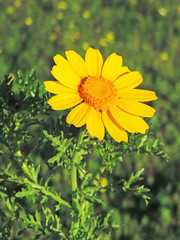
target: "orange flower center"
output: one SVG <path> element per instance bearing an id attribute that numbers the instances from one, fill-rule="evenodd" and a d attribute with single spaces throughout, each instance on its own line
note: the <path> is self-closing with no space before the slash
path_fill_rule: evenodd
<path id="1" fill-rule="evenodd" d="M 117 91 L 113 83 L 113 82 L 107 80 L 103 77 L 99 76 L 88 76 L 84 78 L 83 78 L 80 83 L 78 87 L 78 92 L 81 98 L 85 100 L 84 101 L 98 111 L 108 110 L 113 104 L 114 106 L 115 101 L 117 98 Z"/>

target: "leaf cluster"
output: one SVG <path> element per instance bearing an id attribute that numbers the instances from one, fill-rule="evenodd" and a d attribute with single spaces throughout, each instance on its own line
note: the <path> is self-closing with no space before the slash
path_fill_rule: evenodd
<path id="1" fill-rule="evenodd" d="M 120 181 L 104 186 L 101 185 L 101 176 L 107 177 L 109 173 L 112 174 L 116 167 L 120 164 L 132 153 L 154 155 L 164 159 L 168 159 L 159 140 L 150 139 L 147 134 L 143 136 L 136 134 L 129 136 L 129 141 L 126 143 L 115 143 L 108 134 L 103 141 L 91 138 L 86 132 L 81 146 L 77 146 L 76 140 L 76 131 L 71 127 L 67 126 L 66 131 L 64 131 L 64 121 L 62 115 L 49 117 L 49 111 L 46 101 L 48 95 L 44 90 L 43 84 L 39 81 L 34 67 L 25 78 L 20 70 L 18 73 L 18 78 L 15 82 L 10 77 L 6 76 L 0 84 L 0 92 L 2 92 L 0 99 L 0 116 L 1 120 L 0 125 L 0 148 L 1 154 L 0 159 L 1 163 L 0 178 L 0 203 L 2 207 L 0 211 L 3 224 L 0 231 L 0 238 L 7 239 L 11 237 L 12 231 L 15 222 L 21 223 L 16 234 L 23 238 L 30 229 L 34 235 L 34 239 L 86 239 L 93 240 L 103 235 L 112 233 L 120 223 L 115 220 L 113 211 L 107 210 L 107 202 L 102 197 L 102 190 L 106 192 L 110 191 L 115 192 L 120 190 L 132 192 L 136 195 L 144 200 L 147 205 L 149 198 L 147 194 L 149 189 L 144 187 L 142 175 L 144 170 L 142 169 L 135 174 L 132 173 L 129 179 L 121 177 Z M 69 180 L 73 164 L 77 167 L 78 175 L 78 189 L 71 196 Z M 76 151 L 77 157 L 77 161 L 72 164 L 72 159 Z M 38 134 L 34 128 L 35 124 L 40 129 Z M 60 178 L 60 182 L 55 181 Z M 25 149 L 30 146 L 28 151 Z M 74 197 L 77 201 L 73 201 Z"/>

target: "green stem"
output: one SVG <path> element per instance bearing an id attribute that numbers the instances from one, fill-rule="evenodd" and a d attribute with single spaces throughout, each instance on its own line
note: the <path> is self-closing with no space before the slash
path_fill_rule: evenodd
<path id="1" fill-rule="evenodd" d="M 48 192 L 45 188 L 41 188 L 43 189 L 41 190 L 43 194 L 47 195 L 45 196 L 50 196 L 52 198 L 56 201 L 64 205 L 69 208 L 71 208 L 71 205 L 60 197 L 61 196 L 56 195 L 49 191 Z"/>
<path id="2" fill-rule="evenodd" d="M 61 196 L 56 195 L 53 193 L 49 191 L 43 186 L 39 185 L 36 183 L 31 182 L 31 181 L 26 178 L 25 181 L 26 183 L 30 184 L 33 188 L 38 189 L 44 194 L 44 195 L 49 196 L 59 203 L 64 205 L 69 208 L 71 208 L 71 205 L 60 197 Z"/>
<path id="3" fill-rule="evenodd" d="M 79 134 L 77 143 L 76 148 L 73 155 L 72 161 L 71 178 L 71 182 L 72 194 L 76 191 L 78 186 L 77 183 L 77 169 L 76 165 L 79 161 L 80 154 L 79 147 L 81 144 L 82 143 L 85 131 L 84 128 L 81 128 Z M 72 195 L 73 200 L 72 198 L 73 205 L 76 205 L 77 208 L 78 200 L 73 196 Z"/>

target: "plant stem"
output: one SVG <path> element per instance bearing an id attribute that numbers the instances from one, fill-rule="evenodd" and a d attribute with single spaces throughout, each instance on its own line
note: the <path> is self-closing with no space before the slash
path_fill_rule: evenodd
<path id="1" fill-rule="evenodd" d="M 50 196 L 51 197 L 56 201 L 64 205 L 69 208 L 71 208 L 71 205 L 60 197 L 61 196 L 56 195 L 49 191 L 48 191 L 43 187 L 41 191 L 43 191 L 41 192 L 47 196 Z"/>
<path id="2" fill-rule="evenodd" d="M 81 144 L 82 143 L 85 131 L 84 128 L 81 128 L 79 134 L 77 143 L 76 148 L 73 155 L 72 161 L 71 178 L 71 182 L 72 194 L 76 191 L 78 186 L 77 183 L 77 169 L 76 165 L 79 161 L 80 154 L 79 147 Z M 73 204 L 74 206 L 75 204 L 77 208 L 78 200 L 73 197 L 75 196 L 72 196 Z"/>
<path id="3" fill-rule="evenodd" d="M 64 205 L 69 208 L 71 208 L 71 205 L 60 197 L 61 196 L 56 195 L 48 190 L 43 186 L 39 185 L 36 183 L 31 182 L 31 181 L 26 178 L 25 177 L 25 182 L 31 185 L 33 188 L 38 189 L 44 194 L 44 195 L 49 196 L 59 203 Z"/>

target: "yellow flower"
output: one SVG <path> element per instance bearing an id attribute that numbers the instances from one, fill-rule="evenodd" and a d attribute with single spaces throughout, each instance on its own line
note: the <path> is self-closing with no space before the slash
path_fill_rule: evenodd
<path id="1" fill-rule="evenodd" d="M 167 61 L 169 57 L 167 52 L 163 52 L 160 56 L 161 60 L 163 61 Z"/>
<path id="2" fill-rule="evenodd" d="M 56 36 L 53 32 L 50 36 L 49 34 L 49 40 L 52 42 L 56 40 Z"/>
<path id="3" fill-rule="evenodd" d="M 27 17 L 25 20 L 25 25 L 29 26 L 33 24 L 33 19 L 31 17 Z"/>
<path id="4" fill-rule="evenodd" d="M 0 48 L 0 55 L 3 51 L 3 49 L 1 45 Z"/>
<path id="5" fill-rule="evenodd" d="M 84 41 L 82 44 L 83 51 L 84 50 L 86 50 L 88 48 L 89 44 L 87 41 Z"/>
<path id="6" fill-rule="evenodd" d="M 103 177 L 102 176 L 99 180 L 101 188 L 102 187 L 103 188 L 107 187 L 108 183 L 108 182 L 107 178 Z M 100 192 L 102 193 L 106 192 L 106 189 L 101 189 Z"/>
<path id="7" fill-rule="evenodd" d="M 62 1 L 58 3 L 57 6 L 58 9 L 67 9 L 67 3 L 64 1 Z"/>
<path id="8" fill-rule="evenodd" d="M 7 14 L 11 15 L 12 14 L 14 13 L 15 9 L 11 6 L 9 6 L 6 10 Z"/>
<path id="9" fill-rule="evenodd" d="M 115 37 L 113 32 L 109 32 L 106 34 L 106 38 L 108 42 L 113 42 Z"/>
<path id="10" fill-rule="evenodd" d="M 113 52 L 103 64 L 103 59 L 101 54 L 98 49 L 88 48 L 85 55 L 85 61 L 73 50 L 66 51 L 66 59 L 58 54 L 53 58 L 56 64 L 52 69 L 51 74 L 59 81 L 48 81 L 44 82 L 47 91 L 56 94 L 47 103 L 55 110 L 62 110 L 74 107 L 74 109 L 67 115 L 66 122 L 75 126 L 80 127 L 86 124 L 87 130 L 91 136 L 96 137 L 101 140 L 104 138 L 106 128 L 110 135 L 118 142 L 123 141 L 128 142 L 128 136 L 126 131 L 132 133 L 136 133 L 138 132 L 144 134 L 149 127 L 145 121 L 139 116 L 147 117 L 151 117 L 154 115 L 155 109 L 141 102 L 145 102 L 157 99 L 155 92 L 141 89 L 134 89 L 144 80 L 138 71 L 130 71 L 127 66 L 122 66 L 122 57 Z"/>
<path id="11" fill-rule="evenodd" d="M 14 2 L 14 6 L 17 8 L 19 8 L 21 5 L 21 1 L 19 0 L 15 0 Z"/>
<path id="12" fill-rule="evenodd" d="M 107 42 L 105 38 L 101 38 L 99 41 L 99 45 L 105 47 L 107 44 Z"/>
<path id="13" fill-rule="evenodd" d="M 87 10 L 86 9 L 83 13 L 83 18 L 88 19 L 90 18 L 90 12 Z"/>
<path id="14" fill-rule="evenodd" d="M 158 9 L 159 14 L 162 16 L 166 16 L 168 12 L 169 11 L 165 8 L 162 7 Z"/>
<path id="15" fill-rule="evenodd" d="M 130 3 L 133 5 L 137 4 L 137 0 L 130 0 Z"/>

